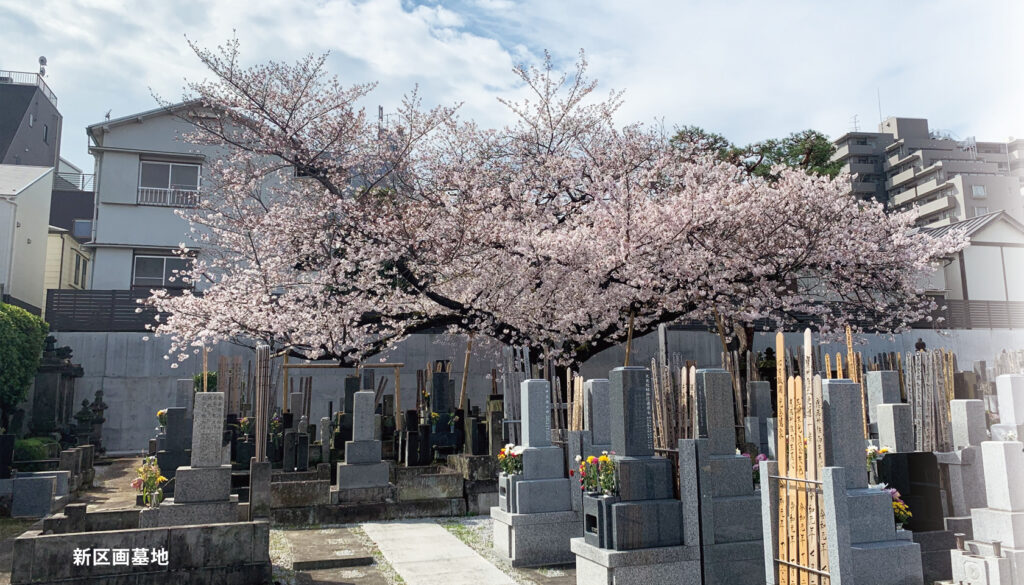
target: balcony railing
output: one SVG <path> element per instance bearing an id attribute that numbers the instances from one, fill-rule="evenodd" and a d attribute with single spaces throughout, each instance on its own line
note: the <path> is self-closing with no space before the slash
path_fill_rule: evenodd
<path id="1" fill-rule="evenodd" d="M 53 190 L 74 191 L 94 191 L 94 180 L 95 176 L 92 174 L 87 174 L 68 172 L 59 172 L 55 174 Z"/>
<path id="2" fill-rule="evenodd" d="M 159 312 L 153 307 L 137 303 L 138 299 L 145 299 L 151 296 L 149 290 L 91 290 L 51 289 L 47 291 L 46 318 L 52 331 L 106 331 L 137 332 L 146 331 L 146 325 L 155 324 L 157 315 L 163 320 L 167 315 Z M 169 294 L 182 294 L 182 289 L 168 289 Z"/>
<path id="3" fill-rule="evenodd" d="M 14 84 L 19 85 L 36 85 L 55 107 L 58 99 L 39 74 L 31 72 L 23 72 L 0 70 L 0 83 Z"/>
<path id="4" fill-rule="evenodd" d="M 199 191 L 195 190 L 152 188 L 141 187 L 138 190 L 138 204 L 143 205 L 174 207 L 194 207 L 198 204 Z"/>

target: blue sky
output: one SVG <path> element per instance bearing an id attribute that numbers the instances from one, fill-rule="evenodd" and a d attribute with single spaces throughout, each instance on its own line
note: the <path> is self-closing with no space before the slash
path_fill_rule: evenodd
<path id="1" fill-rule="evenodd" d="M 521 90 L 510 70 L 514 63 L 538 63 L 548 49 L 559 66 L 570 67 L 580 48 L 585 50 L 601 94 L 614 88 L 627 91 L 619 121 L 700 125 L 743 143 L 813 127 L 834 137 L 851 129 L 856 114 L 861 130 L 874 130 L 881 114 L 929 118 L 932 128 L 987 141 L 1024 136 L 1024 34 L 1024 2 L 1013 0 L 860 1 L 856 2 L 782 1 L 463 0 L 451 2 L 308 0 L 191 0 L 171 2 L 155 0 L 0 0 L 0 69 L 34 71 L 39 54 L 49 58 L 47 81 L 57 95 L 64 118 L 63 155 L 90 170 L 84 126 L 101 121 L 108 109 L 115 118 L 155 107 L 151 91 L 171 100 L 181 96 L 184 79 L 201 79 L 205 74 L 185 43 L 185 36 L 211 46 L 238 34 L 245 61 L 293 60 L 307 53 L 331 51 L 330 66 L 346 82 L 378 81 L 380 85 L 365 106 L 390 108 L 417 83 L 427 105 L 463 102 L 462 115 L 489 126 L 503 125 L 510 118 L 496 97 L 515 97 Z"/>

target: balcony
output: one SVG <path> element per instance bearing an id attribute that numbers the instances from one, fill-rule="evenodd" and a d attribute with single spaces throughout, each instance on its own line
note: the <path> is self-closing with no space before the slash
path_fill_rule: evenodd
<path id="1" fill-rule="evenodd" d="M 188 208 L 197 206 L 199 195 L 198 190 L 171 189 L 139 187 L 137 203 L 141 205 Z"/>
<path id="2" fill-rule="evenodd" d="M 831 160 L 842 160 L 850 156 L 862 155 L 870 155 L 877 154 L 878 148 L 872 145 L 864 145 L 847 143 L 839 147 L 833 155 L 832 154 Z"/>
<path id="3" fill-rule="evenodd" d="M 877 183 L 872 181 L 852 181 L 852 188 L 853 192 L 858 193 L 865 193 L 872 194 L 876 193 L 877 189 Z"/>
<path id="4" fill-rule="evenodd" d="M 23 72 L 0 70 L 0 84 L 28 85 L 37 86 L 52 104 L 57 107 L 57 98 L 39 74 L 32 72 Z"/>
<path id="5" fill-rule="evenodd" d="M 54 178 L 53 189 L 61 191 L 94 191 L 94 180 L 95 176 L 92 174 L 88 174 L 65 172 L 57 172 Z"/>
<path id="6" fill-rule="evenodd" d="M 888 171 L 890 169 L 901 165 L 915 158 L 920 159 L 921 157 L 921 151 L 915 151 L 902 158 L 898 152 L 886 159 L 883 165 L 884 170 Z"/>
<path id="7" fill-rule="evenodd" d="M 46 318 L 52 331 L 106 331 L 137 332 L 146 331 L 146 325 L 155 324 L 155 319 L 159 313 L 155 308 L 137 303 L 151 296 L 148 290 L 87 290 L 51 289 L 47 291 Z M 168 290 L 173 294 L 181 291 Z"/>
<path id="8" fill-rule="evenodd" d="M 944 196 L 925 204 L 921 205 L 917 208 L 919 213 L 919 218 L 922 218 L 951 209 L 956 206 L 956 198 L 952 196 Z"/>

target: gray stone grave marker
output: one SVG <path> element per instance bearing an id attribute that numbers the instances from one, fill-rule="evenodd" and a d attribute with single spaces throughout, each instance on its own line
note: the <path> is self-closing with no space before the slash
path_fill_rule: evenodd
<path id="1" fill-rule="evenodd" d="M 610 393 L 609 400 L 611 439 L 612 449 L 618 455 L 626 457 L 654 456 L 650 375 L 648 369 L 641 367 L 622 367 L 612 370 L 609 380 Z"/>

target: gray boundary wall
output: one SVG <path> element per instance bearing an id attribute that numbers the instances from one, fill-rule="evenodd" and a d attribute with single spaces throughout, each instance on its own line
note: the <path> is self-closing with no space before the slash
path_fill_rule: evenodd
<path id="1" fill-rule="evenodd" d="M 14 541 L 11 583 L 17 585 L 28 583 L 39 584 L 73 583 L 86 585 L 129 582 L 141 585 L 172 583 L 176 581 L 201 584 L 235 585 L 269 582 L 271 575 L 271 564 L 269 556 L 269 523 L 265 521 L 44 535 L 37 531 L 28 531 Z M 90 566 L 74 566 L 73 560 L 74 549 L 154 549 L 167 551 L 167 567 L 152 563 L 143 566 Z"/>
<path id="2" fill-rule="evenodd" d="M 55 332 L 58 346 L 69 345 L 73 350 L 73 361 L 82 365 L 85 375 L 76 381 L 76 406 L 85 398 L 92 399 L 96 390 L 103 389 L 105 402 L 109 405 L 103 430 L 103 441 L 109 453 L 136 453 L 145 449 L 157 425 L 155 411 L 173 405 L 177 378 L 190 378 L 201 370 L 201 358 L 195 355 L 171 369 L 174 358 L 164 359 L 170 340 L 143 333 Z M 1024 348 L 1024 330 L 914 330 L 900 335 L 871 335 L 857 348 L 868 359 L 878 353 L 891 351 L 912 352 L 917 339 L 922 337 L 930 349 L 944 347 L 957 352 L 960 370 L 970 370 L 974 360 L 990 360 L 1003 349 Z M 406 363 L 401 376 L 403 409 L 412 409 L 415 403 L 415 370 L 424 369 L 430 360 L 450 359 L 457 393 L 461 378 L 466 344 L 463 336 L 420 334 L 404 341 L 385 357 L 386 361 Z M 694 360 L 702 367 L 720 367 L 721 344 L 715 333 L 688 330 L 671 330 L 668 337 L 669 353 L 680 353 L 684 360 Z M 312 421 L 327 415 L 328 401 L 333 401 L 337 410 L 341 403 L 343 376 L 353 373 L 352 369 L 292 369 L 292 377 L 313 376 Z M 469 401 L 483 408 L 491 388 L 488 374 L 502 362 L 497 344 L 475 343 L 470 363 Z M 624 363 L 624 345 L 601 352 L 585 364 L 581 373 L 586 378 L 607 378 L 609 370 Z M 633 340 L 632 364 L 647 367 L 658 351 L 657 333 L 652 333 Z M 208 361 L 211 370 L 215 369 L 219 356 L 242 356 L 243 374 L 248 360 L 255 359 L 253 350 L 221 343 L 210 351 Z M 754 344 L 755 352 L 774 345 L 774 332 L 756 334 Z M 786 333 L 786 343 L 794 347 L 802 343 L 802 333 Z M 388 394 L 394 393 L 392 371 L 384 368 L 375 375 L 389 377 Z M 834 355 L 838 350 L 845 355 L 845 347 L 837 342 L 824 347 Z M 31 412 L 31 394 L 28 402 L 20 406 Z M 280 405 L 280 393 L 278 389 L 275 407 Z M 382 361 L 374 357 L 369 363 Z"/>

